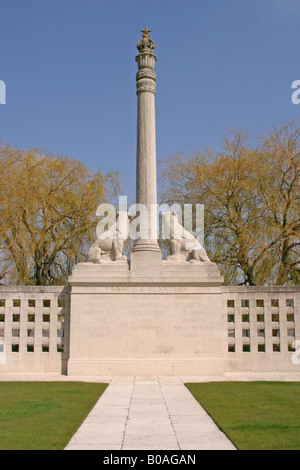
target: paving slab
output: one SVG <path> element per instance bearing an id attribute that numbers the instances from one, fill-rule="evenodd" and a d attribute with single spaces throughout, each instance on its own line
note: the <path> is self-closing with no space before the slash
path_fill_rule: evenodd
<path id="1" fill-rule="evenodd" d="M 186 387 L 180 377 L 113 377 L 109 385 L 91 412 L 67 445 L 65 450 L 168 450 L 234 450 L 235 448 L 229 440 L 220 430 L 209 416 L 199 404 Z"/>
<path id="2" fill-rule="evenodd" d="M 184 383 L 199 383 L 216 382 L 223 381 L 221 382 L 232 381 L 281 381 L 300 382 L 300 371 L 296 372 L 244 372 L 240 372 L 226 372 L 221 376 L 182 376 L 181 378 Z"/>

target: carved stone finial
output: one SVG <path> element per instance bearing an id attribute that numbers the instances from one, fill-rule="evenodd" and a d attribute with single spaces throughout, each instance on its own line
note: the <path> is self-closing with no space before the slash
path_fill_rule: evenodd
<path id="1" fill-rule="evenodd" d="M 148 29 L 146 26 L 144 30 L 141 30 L 141 31 L 143 34 L 143 38 L 149 38 L 149 37 L 151 30 L 148 30 Z"/>
<path id="2" fill-rule="evenodd" d="M 149 30 L 146 26 L 145 29 L 140 31 L 144 34 L 143 35 L 142 39 L 138 42 L 137 47 L 138 50 L 140 54 L 144 53 L 145 52 L 153 52 L 156 46 L 155 45 L 154 41 L 149 37 L 151 30 Z"/>

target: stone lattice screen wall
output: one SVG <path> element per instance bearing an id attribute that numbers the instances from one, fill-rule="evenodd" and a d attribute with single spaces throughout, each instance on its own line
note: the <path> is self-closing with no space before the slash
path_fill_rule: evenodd
<path id="1" fill-rule="evenodd" d="M 295 362 L 297 346 L 295 342 L 300 340 L 300 287 L 273 286 L 275 287 L 222 287 L 223 296 L 224 316 L 224 354 L 227 370 L 272 371 L 300 371 L 300 366 Z"/>
<path id="2" fill-rule="evenodd" d="M 21 372 L 48 372 L 65 373 L 67 363 L 69 342 L 68 338 L 70 313 L 69 302 L 69 287 L 19 286 L 0 286 L 0 371 Z"/>
<path id="3" fill-rule="evenodd" d="M 223 339 L 224 365 L 226 371 L 300 371 L 300 300 L 300 287 L 222 287 L 223 309 Z M 6 286 L 0 286 L 0 372 L 43 372 L 66 373 L 69 354 L 70 309 L 70 287 Z M 297 357 L 297 346 L 299 353 Z"/>

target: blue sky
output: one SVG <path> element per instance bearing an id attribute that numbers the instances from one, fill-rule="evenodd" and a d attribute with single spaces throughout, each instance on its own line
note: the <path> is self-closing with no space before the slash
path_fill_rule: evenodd
<path id="1" fill-rule="evenodd" d="M 157 127 L 157 159 L 164 159 L 176 152 L 192 153 L 206 147 L 219 148 L 222 138 L 233 129 L 247 129 L 253 140 L 273 124 L 300 118 L 300 105 L 291 104 L 292 82 L 300 79 L 299 45 L 300 0 L 147 0 L 0 0 L 0 36 L 1 52 L 0 79 L 6 83 L 6 105 L 0 105 L 0 136 L 4 141 L 21 148 L 38 147 L 55 154 L 64 154 L 80 160 L 95 171 L 100 168 L 104 171 L 117 168 L 121 173 L 123 193 L 131 200 L 135 200 L 136 113 L 135 75 L 137 70 L 135 59 L 137 53 L 136 45 L 141 36 L 140 30 L 147 26 L 156 45 L 157 65 L 156 123 Z"/>

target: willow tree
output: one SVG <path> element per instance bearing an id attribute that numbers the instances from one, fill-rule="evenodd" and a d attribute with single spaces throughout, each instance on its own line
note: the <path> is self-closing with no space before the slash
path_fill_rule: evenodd
<path id="1" fill-rule="evenodd" d="M 263 136 L 256 147 L 249 146 L 246 132 L 234 131 L 229 139 L 224 139 L 221 151 L 217 153 L 209 150 L 190 156 L 178 154 L 165 161 L 162 177 L 167 187 L 162 200 L 170 204 L 201 203 L 205 205 L 205 245 L 211 259 L 218 263 L 225 277 L 225 282 L 250 285 L 299 283 L 299 133 L 295 122 L 272 130 Z"/>
<path id="2" fill-rule="evenodd" d="M 283 284 L 287 283 L 300 284 L 300 131 L 299 126 L 293 121 L 278 128 L 274 127 L 263 136 L 261 143 L 262 166 L 258 178 L 258 189 L 261 194 L 265 225 L 268 231 L 271 248 L 268 253 L 269 259 L 268 264 L 271 268 L 271 279 L 277 284 Z"/>
<path id="3" fill-rule="evenodd" d="M 119 186 L 119 176 L 117 172 L 104 174 L 100 171 L 94 173 L 79 161 L 63 156 L 46 154 L 38 149 L 19 150 L 2 143 L 0 149 L 0 167 L 1 175 L 0 198 L 0 266 L 3 279 L 20 284 L 44 285 L 65 283 L 74 263 L 83 260 L 88 246 L 95 239 L 96 217 L 96 210 L 99 204 L 112 201 Z"/>

